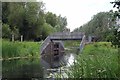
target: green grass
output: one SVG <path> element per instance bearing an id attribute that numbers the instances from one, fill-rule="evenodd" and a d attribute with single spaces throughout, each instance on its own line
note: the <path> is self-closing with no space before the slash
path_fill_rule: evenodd
<path id="1" fill-rule="evenodd" d="M 2 39 L 0 37 L 0 60 L 2 57 Z"/>
<path id="2" fill-rule="evenodd" d="M 64 46 L 68 48 L 73 47 L 79 47 L 81 41 L 64 41 Z"/>
<path id="3" fill-rule="evenodd" d="M 119 63 L 120 61 L 118 59 L 118 49 L 113 48 L 111 47 L 111 43 L 103 42 L 97 42 L 99 43 L 95 43 L 87 45 L 86 45 L 82 53 L 78 55 L 77 59 L 74 65 L 73 67 L 72 65 L 70 72 L 68 72 L 69 77 L 76 78 L 116 78 L 120 77 L 119 74 L 120 76 L 120 72 L 119 67 L 120 67 Z"/>
<path id="4" fill-rule="evenodd" d="M 21 42 L 15 41 L 17 42 L 11 42 L 6 40 L 2 40 L 2 57 L 3 59 L 6 58 L 21 57 L 32 57 L 30 56 L 35 57 L 39 57 L 40 56 L 39 52 L 40 54 L 40 42 Z"/>
<path id="5" fill-rule="evenodd" d="M 80 44 L 81 41 L 75 40 L 77 41 L 73 41 L 72 40 L 68 41 L 64 41 L 65 53 L 70 53 L 68 52 L 75 53 L 77 52 L 75 51 L 79 48 Z"/>

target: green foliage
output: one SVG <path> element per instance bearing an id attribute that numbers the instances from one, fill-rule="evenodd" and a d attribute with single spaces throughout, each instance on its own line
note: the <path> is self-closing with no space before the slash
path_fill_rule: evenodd
<path id="1" fill-rule="evenodd" d="M 57 16 L 54 14 L 50 12 L 47 12 L 45 16 L 46 23 L 48 23 L 49 24 L 57 30 L 57 32 L 61 32 L 65 30 L 66 29 L 68 28 L 66 28 L 67 24 L 67 18 L 65 17 L 61 17 L 61 15 Z"/>
<path id="2" fill-rule="evenodd" d="M 25 3 L 16 3 L 12 2 L 14 3 L 8 3 L 7 5 L 8 7 L 6 11 L 8 14 L 6 16 L 3 15 L 4 18 L 5 16 L 7 20 L 8 21 L 7 24 L 9 24 L 12 30 L 15 26 L 18 28 L 24 25 L 22 24 L 23 20 L 24 15 L 23 17 L 24 14 L 24 10 L 25 12 L 23 5 Z M 4 12 L 4 11 L 3 9 L 3 14 L 6 14 Z M 4 4 L 2 5 L 4 6 Z M 3 7 L 3 8 L 4 8 L 5 7 Z"/>
<path id="3" fill-rule="evenodd" d="M 80 45 L 80 41 L 64 41 L 64 46 L 68 48 L 71 47 L 79 47 Z"/>
<path id="4" fill-rule="evenodd" d="M 69 28 L 66 28 L 67 24 L 67 18 L 65 17 L 61 17 L 61 16 L 60 14 L 57 18 L 57 26 L 56 24 L 55 29 L 59 32 L 65 31 L 67 29 Z"/>
<path id="5" fill-rule="evenodd" d="M 8 24 L 3 24 L 2 27 L 2 37 L 5 38 L 10 38 L 11 36 L 11 30 Z"/>
<path id="6" fill-rule="evenodd" d="M 100 43 L 97 43 L 86 45 L 82 53 L 83 54 L 79 54 L 75 63 L 74 66 L 71 67 L 71 72 L 69 72 L 69 77 L 78 78 L 117 78 L 119 77 L 118 73 L 119 75 L 119 69 L 118 64 L 119 66 L 118 62 L 119 64 L 118 59 L 118 50 L 111 47 L 111 43 L 102 42 L 98 42 Z"/>
<path id="7" fill-rule="evenodd" d="M 54 14 L 51 12 L 47 12 L 45 16 L 46 23 L 50 24 L 51 26 L 55 27 L 55 26 L 57 23 L 57 18 L 56 14 Z"/>
<path id="8" fill-rule="evenodd" d="M 20 37 L 19 30 L 19 28 L 18 30 L 15 26 L 12 30 L 12 35 L 14 35 L 16 40 L 17 39 Z"/>
<path id="9" fill-rule="evenodd" d="M 45 39 L 50 33 L 55 31 L 58 30 L 56 31 L 61 31 L 65 28 L 66 28 L 67 23 L 67 19 L 65 17 L 57 16 L 58 15 L 51 13 L 53 12 L 46 12 L 45 14 L 45 7 L 43 2 L 18 2 L 20 3 L 16 2 L 3 2 L 2 5 L 2 20 L 3 24 L 7 24 L 9 25 L 9 29 L 11 29 L 11 34 L 14 34 L 17 39 L 22 35 L 24 36 L 24 40 L 33 40 L 37 38 Z M 54 26 L 59 25 L 59 28 Z M 43 36 L 45 37 L 41 37 L 41 35 Z M 47 29 L 46 27 L 47 25 Z"/>
<path id="10" fill-rule="evenodd" d="M 90 21 L 79 28 L 78 28 L 74 30 L 74 31 L 78 32 L 76 31 L 84 32 L 88 35 L 93 35 L 99 37 L 101 41 L 105 41 L 107 36 L 108 36 L 108 34 L 112 35 L 110 33 L 114 24 L 114 22 L 112 22 L 112 20 L 111 13 L 109 12 L 101 12 L 99 13 L 98 13 L 95 15 L 93 17 Z"/>
<path id="11" fill-rule="evenodd" d="M 114 29 L 113 33 L 114 33 L 112 37 L 112 40 L 111 41 L 114 46 L 120 48 L 120 40 L 119 42 L 120 38 L 120 32 L 117 32 L 117 29 Z"/>
<path id="12" fill-rule="evenodd" d="M 41 37 L 43 38 L 44 39 L 50 34 L 56 31 L 55 30 L 50 24 L 45 23 L 43 26 L 42 31 L 42 35 L 45 35 Z"/>
<path id="13" fill-rule="evenodd" d="M 5 3 L 2 2 L 2 22 L 6 24 L 8 21 L 7 16 L 8 18 L 9 10 L 9 4 L 7 2 Z"/>
<path id="14" fill-rule="evenodd" d="M 111 41 L 113 45 L 118 46 L 119 49 L 120 47 L 120 31 L 117 30 L 120 29 L 120 24 L 119 24 L 115 26 L 113 32 L 114 36 L 113 34 L 113 38 L 112 41 Z M 118 19 L 120 19 L 120 1 L 119 0 L 115 0 L 117 1 L 111 2 L 113 4 L 114 2 L 114 7 L 113 5 L 114 9 L 116 7 L 118 10 L 112 13 L 113 17 L 114 15 L 113 20 L 116 21 Z M 117 24 L 117 23 L 116 22 L 116 24 Z"/>
<path id="15" fill-rule="evenodd" d="M 2 40 L 0 38 L 0 60 L 2 57 Z"/>
<path id="16" fill-rule="evenodd" d="M 29 3 L 26 3 L 25 7 L 26 6 L 24 9 L 24 14 L 22 18 L 23 20 L 23 26 L 20 27 L 20 31 L 23 36 L 24 34 L 24 39 L 27 40 L 31 40 L 36 38 L 39 37 L 39 36 L 41 32 L 41 26 L 42 26 L 44 22 L 44 17 L 43 19 L 44 15 L 43 17 L 44 12 L 43 9 L 43 4 L 41 1 L 40 3 L 34 2 L 35 3 L 31 2 L 27 2 Z"/>
<path id="17" fill-rule="evenodd" d="M 18 41 L 14 42 L 10 42 L 6 40 L 2 40 L 2 57 L 3 59 L 7 58 L 18 57 L 27 57 L 34 56 L 38 57 L 39 55 L 39 53 L 40 43 L 34 42 L 16 42 Z"/>
<path id="18" fill-rule="evenodd" d="M 113 35 L 109 35 L 106 37 L 106 41 L 111 42 L 113 38 Z"/>

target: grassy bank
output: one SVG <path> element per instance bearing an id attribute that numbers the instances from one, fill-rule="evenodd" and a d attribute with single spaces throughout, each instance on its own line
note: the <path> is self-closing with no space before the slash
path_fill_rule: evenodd
<path id="1" fill-rule="evenodd" d="M 69 74 L 69 77 L 76 78 L 115 78 L 119 77 L 120 73 L 119 68 L 118 53 L 118 49 L 116 49 L 112 47 L 111 48 L 111 43 L 103 42 L 98 42 L 100 43 L 95 43 L 87 45 L 85 47 L 81 55 L 80 53 L 77 58 L 77 61 L 76 61 L 74 66 L 71 67 L 71 71 L 67 74 Z"/>
<path id="2" fill-rule="evenodd" d="M 0 37 L 0 60 L 2 57 L 2 39 Z"/>
<path id="3" fill-rule="evenodd" d="M 76 41 L 78 40 L 74 41 L 75 40 L 71 41 L 73 40 L 69 41 L 64 41 L 64 46 L 68 48 L 73 47 L 79 47 L 81 41 Z"/>
<path id="4" fill-rule="evenodd" d="M 71 52 L 72 53 L 76 53 L 76 51 L 79 47 L 80 45 L 80 41 L 76 40 L 77 41 L 72 40 L 74 41 L 70 40 L 72 41 L 64 41 L 65 52 L 67 53 Z"/>
<path id="5" fill-rule="evenodd" d="M 2 40 L 2 58 L 5 59 L 12 58 L 17 57 L 15 58 L 24 57 L 39 57 L 40 56 L 39 52 L 40 54 L 40 42 L 21 42 L 15 41 L 17 42 L 11 42 L 6 40 Z"/>

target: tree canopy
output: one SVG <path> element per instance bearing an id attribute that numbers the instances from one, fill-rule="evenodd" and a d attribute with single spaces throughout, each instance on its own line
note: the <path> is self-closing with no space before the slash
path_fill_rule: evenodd
<path id="1" fill-rule="evenodd" d="M 51 12 L 45 12 L 45 6 L 43 2 L 2 2 L 2 25 L 3 25 L 2 27 L 3 33 L 2 37 L 5 38 L 9 38 L 12 36 L 10 35 L 15 35 L 17 40 L 18 38 L 19 40 L 20 35 L 23 35 L 24 36 L 24 40 L 33 40 L 37 38 L 44 39 L 50 34 L 57 31 L 60 32 L 64 29 L 62 28 L 66 28 L 67 24 L 67 18 L 65 17 L 61 17 L 60 15 L 58 16 L 55 14 Z"/>
<path id="2" fill-rule="evenodd" d="M 92 19 L 87 23 L 82 26 L 80 26 L 80 27 L 75 29 L 74 31 L 78 31 L 85 32 L 85 34 L 99 37 L 99 39 L 105 41 L 107 36 L 111 33 L 110 32 L 112 29 L 114 22 L 112 21 L 112 17 L 111 12 L 100 12 L 98 13 L 92 17 Z"/>
<path id="3" fill-rule="evenodd" d="M 120 0 L 115 0 L 115 1 L 110 3 L 114 4 L 113 7 L 114 8 L 118 8 L 116 9 L 118 10 L 113 12 L 114 19 L 113 17 L 114 21 L 116 21 L 116 25 L 115 25 L 113 33 L 113 37 L 112 40 L 111 40 L 113 45 L 118 46 L 119 49 L 120 47 Z"/>

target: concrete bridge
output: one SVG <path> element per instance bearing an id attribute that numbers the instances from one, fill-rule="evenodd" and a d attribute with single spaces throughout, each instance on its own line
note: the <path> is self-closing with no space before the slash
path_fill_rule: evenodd
<path id="1" fill-rule="evenodd" d="M 59 63 L 56 63 L 57 59 L 61 59 L 59 58 L 62 57 L 64 53 L 64 44 L 60 41 L 67 40 L 79 40 L 80 42 L 79 48 L 77 52 L 82 52 L 83 49 L 86 42 L 87 41 L 88 42 L 89 41 L 90 43 L 91 39 L 90 37 L 88 41 L 84 33 L 78 32 L 71 32 L 73 33 L 69 32 L 58 32 L 53 34 L 52 34 L 47 37 L 44 41 L 41 46 L 41 51 L 40 49 L 41 53 L 40 51 L 41 55 L 41 59 L 45 61 L 43 62 L 46 62 L 50 64 L 49 66 L 54 67 L 56 67 L 60 65 Z"/>
<path id="2" fill-rule="evenodd" d="M 41 48 L 40 52 L 41 50 L 41 54 L 48 45 L 52 40 L 53 42 L 57 40 L 61 41 L 62 40 L 80 40 L 81 41 L 80 46 L 80 50 L 82 50 L 84 46 L 86 39 L 86 37 L 84 33 L 78 32 L 71 32 L 73 33 L 69 32 L 59 32 L 52 34 L 47 37 L 42 44 Z M 62 42 L 61 44 L 63 45 Z M 90 40 L 89 39 L 89 41 L 90 41 Z"/>
<path id="3" fill-rule="evenodd" d="M 55 33 L 51 35 L 50 34 L 50 39 L 53 40 L 82 40 L 82 38 L 84 34 L 85 33 L 82 33 L 78 32 L 80 33 L 76 32 L 71 33 L 69 32 L 58 32 L 60 33 Z"/>

